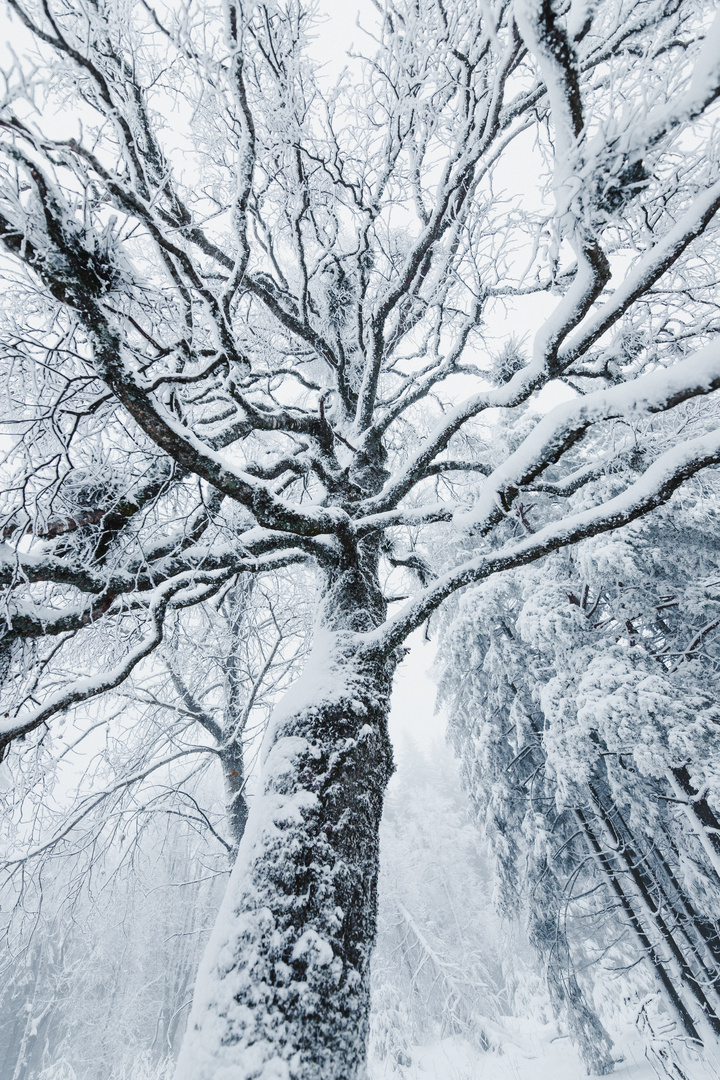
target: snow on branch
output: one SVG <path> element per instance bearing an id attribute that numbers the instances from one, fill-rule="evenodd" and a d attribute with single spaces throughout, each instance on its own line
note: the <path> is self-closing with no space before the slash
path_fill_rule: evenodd
<path id="1" fill-rule="evenodd" d="M 113 668 L 100 674 L 78 679 L 33 709 L 0 719 L 0 750 L 4 751 L 12 740 L 21 738 L 72 706 L 91 699 L 120 685 L 131 673 L 162 641 L 164 616 L 169 607 L 189 606 L 201 602 L 216 592 L 231 575 L 226 570 L 213 573 L 197 573 L 184 575 L 160 586 L 150 598 L 148 613 L 151 629 L 147 637 L 130 650 L 123 660 Z"/>
<path id="2" fill-rule="evenodd" d="M 533 562 L 553 551 L 595 535 L 621 528 L 666 502 L 683 482 L 704 468 L 720 463 L 720 428 L 707 434 L 680 444 L 662 454 L 640 478 L 619 495 L 594 508 L 570 515 L 556 522 L 552 522 L 525 539 L 470 560 L 442 576 L 372 634 L 367 635 L 365 648 L 385 654 L 400 644 L 451 594 L 469 584 L 486 579 L 494 574 Z"/>

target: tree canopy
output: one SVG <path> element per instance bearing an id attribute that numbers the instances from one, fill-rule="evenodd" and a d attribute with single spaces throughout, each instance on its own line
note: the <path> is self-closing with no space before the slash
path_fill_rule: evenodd
<path id="1" fill-rule="evenodd" d="M 367 964 L 374 937 L 378 821 L 392 762 L 385 724 L 392 672 L 406 638 L 458 590 L 634 521 L 667 502 L 682 484 L 720 462 L 716 280 L 720 170 L 714 121 L 720 88 L 720 18 L 705 0 L 607 0 L 599 4 L 522 0 L 391 0 L 375 5 L 365 56 L 332 88 L 311 53 L 312 11 L 304 2 L 155 4 L 114 0 L 6 0 L 21 48 L 7 61 L 0 127 L 0 228 L 5 286 L 1 353 L 5 402 L 0 577 L 4 591 L 2 751 L 37 743 L 66 710 L 120 687 L 159 648 L 179 611 L 220 603 L 247 576 L 314 573 L 317 597 L 313 646 L 304 674 L 276 712 L 265 744 L 263 793 L 251 814 L 214 943 L 207 955 L 180 1075 L 277 1077 L 361 1076 L 367 1030 Z"/>

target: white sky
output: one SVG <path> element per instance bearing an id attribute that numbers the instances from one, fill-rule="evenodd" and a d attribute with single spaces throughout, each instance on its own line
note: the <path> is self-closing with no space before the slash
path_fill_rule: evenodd
<path id="1" fill-rule="evenodd" d="M 348 54 L 351 50 L 364 52 L 368 51 L 369 38 L 357 24 L 359 19 L 362 27 L 370 28 L 377 19 L 377 13 L 368 0 L 351 2 L 346 4 L 339 0 L 321 0 L 317 5 L 317 11 L 322 20 L 315 31 L 315 46 L 313 50 L 315 56 L 327 65 L 326 70 L 328 77 L 335 78 L 348 63 Z"/>
<path id="2" fill-rule="evenodd" d="M 437 744 L 439 738 L 444 738 L 446 720 L 442 714 L 434 715 L 436 687 L 428 673 L 435 657 L 435 643 L 424 641 L 424 628 L 419 628 L 408 641 L 411 651 L 396 671 L 390 719 L 390 733 L 398 760 L 402 759 L 403 747 L 409 740 L 421 749 L 426 750 Z"/>

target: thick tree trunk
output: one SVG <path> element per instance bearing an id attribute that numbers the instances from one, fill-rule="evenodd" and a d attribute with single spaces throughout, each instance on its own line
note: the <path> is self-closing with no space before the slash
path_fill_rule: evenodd
<path id="1" fill-rule="evenodd" d="M 393 767 L 387 724 L 392 667 L 363 657 L 355 630 L 361 627 L 344 612 L 342 622 L 351 629 L 321 630 L 305 672 L 276 711 L 266 742 L 261 795 L 254 801 L 231 880 L 199 976 L 194 1003 L 176 1077 L 181 1080 L 357 1080 L 364 1076 L 369 1010 L 369 962 L 376 931 L 376 895 L 379 847 L 378 834 L 384 791 Z"/>

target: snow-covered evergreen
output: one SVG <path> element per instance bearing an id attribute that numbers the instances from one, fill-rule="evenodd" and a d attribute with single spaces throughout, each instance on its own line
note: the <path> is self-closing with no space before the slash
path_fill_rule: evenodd
<path id="1" fill-rule="evenodd" d="M 720 792 L 715 778 L 720 748 L 716 686 L 719 656 L 720 573 L 714 492 L 693 492 L 680 504 L 609 538 L 594 539 L 466 594 L 445 630 L 441 649 L 441 694 L 450 715 L 450 736 L 462 761 L 465 782 L 494 855 L 499 910 L 513 914 L 522 895 L 531 938 L 544 967 L 557 1014 L 569 1024 L 591 1072 L 602 1072 L 601 1052 L 605 1041 L 586 1001 L 595 981 L 607 984 L 607 972 L 643 960 L 650 990 L 655 983 L 680 1032 L 695 1039 L 719 1034 L 720 885 L 716 850 Z"/>

